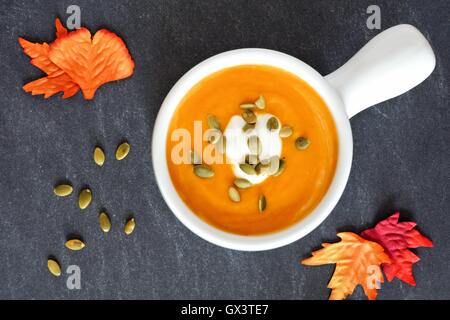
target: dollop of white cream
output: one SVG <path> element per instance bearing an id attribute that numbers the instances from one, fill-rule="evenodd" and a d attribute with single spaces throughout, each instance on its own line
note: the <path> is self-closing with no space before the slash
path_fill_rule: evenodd
<path id="1" fill-rule="evenodd" d="M 240 116 L 233 116 L 230 120 L 224 132 L 224 136 L 226 137 L 226 154 L 228 162 L 233 166 L 233 170 L 236 177 L 246 179 L 253 184 L 257 184 L 263 182 L 269 175 L 262 173 L 258 175 L 251 175 L 247 174 L 240 169 L 239 165 L 245 162 L 245 157 L 251 153 L 248 146 L 248 138 L 255 135 L 259 138 L 262 148 L 259 158 L 260 161 L 268 160 L 275 156 L 281 157 L 282 146 L 282 142 L 279 135 L 280 125 L 278 129 L 271 131 L 267 130 L 267 121 L 274 116 L 271 114 L 266 113 L 264 114 L 257 114 L 257 120 L 254 129 L 250 129 L 245 132 L 242 130 L 246 123 L 244 119 Z"/>

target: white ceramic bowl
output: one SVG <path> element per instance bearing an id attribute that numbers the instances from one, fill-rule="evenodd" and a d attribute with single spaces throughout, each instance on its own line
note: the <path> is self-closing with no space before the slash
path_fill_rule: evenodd
<path id="1" fill-rule="evenodd" d="M 414 87 L 428 77 L 435 65 L 435 58 L 432 50 L 427 41 L 419 31 L 410 25 L 399 25 L 383 32 L 374 38 L 343 66 L 325 78 L 305 63 L 293 57 L 276 51 L 264 49 L 239 49 L 219 54 L 200 63 L 184 75 L 173 87 L 162 104 L 154 127 L 152 145 L 152 160 L 157 183 L 165 200 L 178 219 L 193 232 L 204 239 L 220 246 L 237 250 L 252 251 L 266 250 L 284 246 L 301 238 L 313 230 L 330 214 L 344 191 L 349 176 L 352 160 L 353 142 L 349 118 L 365 108 L 403 93 Z M 195 84 L 212 73 L 225 68 L 245 64 L 270 65 L 291 72 L 311 85 L 319 94 L 328 106 L 335 122 L 339 144 L 338 157 L 335 175 L 328 190 L 319 204 L 308 216 L 290 227 L 271 234 L 254 236 L 243 236 L 225 232 L 205 222 L 189 209 L 179 196 L 171 180 L 168 169 L 166 155 L 166 140 L 170 121 L 181 100 Z"/>

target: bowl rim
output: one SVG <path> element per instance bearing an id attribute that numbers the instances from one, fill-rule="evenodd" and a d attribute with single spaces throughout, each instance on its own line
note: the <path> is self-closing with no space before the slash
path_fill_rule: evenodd
<path id="1" fill-rule="evenodd" d="M 166 203 L 177 218 L 191 231 L 207 241 L 225 248 L 244 251 L 259 251 L 273 249 L 284 246 L 296 241 L 305 236 L 321 224 L 329 215 L 342 195 L 349 177 L 351 167 L 353 151 L 353 141 L 349 118 L 346 113 L 343 102 L 334 88 L 314 69 L 302 61 L 294 57 L 274 50 L 257 48 L 247 48 L 228 51 L 215 55 L 199 63 L 182 76 L 171 89 L 164 100 L 158 113 L 153 130 L 152 143 L 152 164 L 158 187 Z M 268 234 L 246 236 L 230 233 L 217 228 L 200 219 L 183 201 L 176 190 L 172 182 L 167 164 L 166 153 L 167 134 L 172 117 L 177 107 L 188 91 L 202 79 L 215 72 L 229 67 L 248 64 L 253 65 L 266 65 L 280 68 L 294 74 L 309 84 L 321 97 L 325 102 L 334 120 L 338 138 L 338 155 L 335 173 L 332 181 L 327 191 L 315 209 L 304 218 L 287 228 Z"/>

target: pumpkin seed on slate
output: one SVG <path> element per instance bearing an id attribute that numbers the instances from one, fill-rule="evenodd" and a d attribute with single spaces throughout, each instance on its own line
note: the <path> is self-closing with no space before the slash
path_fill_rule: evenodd
<path id="1" fill-rule="evenodd" d="M 286 166 L 286 161 L 284 159 L 280 159 L 278 171 L 273 175 L 276 176 L 282 175 L 281 174 L 284 170 Z"/>
<path id="2" fill-rule="evenodd" d="M 84 242 L 78 239 L 69 239 L 65 244 L 66 247 L 71 250 L 76 251 L 83 249 L 85 246 Z"/>
<path id="3" fill-rule="evenodd" d="M 247 180 L 242 178 L 238 178 L 234 180 L 234 185 L 240 189 L 246 189 L 252 186 L 252 184 Z"/>
<path id="4" fill-rule="evenodd" d="M 247 163 L 244 163 L 239 165 L 240 169 L 245 173 L 249 175 L 256 175 L 256 173 L 255 168 L 251 165 Z"/>
<path id="5" fill-rule="evenodd" d="M 123 160 L 128 154 L 130 150 L 130 146 L 127 142 L 123 142 L 125 143 L 120 144 L 117 149 L 115 155 L 117 160 Z"/>
<path id="6" fill-rule="evenodd" d="M 265 108 L 266 104 L 266 102 L 264 96 L 261 95 L 256 101 L 255 104 L 257 108 L 262 110 L 263 109 Z"/>
<path id="7" fill-rule="evenodd" d="M 241 109 L 248 110 L 252 109 L 256 107 L 256 105 L 252 103 L 243 103 L 245 104 L 241 104 L 240 107 Z"/>
<path id="8" fill-rule="evenodd" d="M 247 110 L 242 113 L 242 117 L 247 123 L 251 124 L 255 124 L 257 119 L 256 115 L 253 111 L 249 110 Z"/>
<path id="9" fill-rule="evenodd" d="M 55 186 L 54 189 L 54 194 L 58 196 L 63 197 L 70 195 L 73 191 L 73 187 L 71 185 L 65 184 L 60 184 L 62 185 Z"/>
<path id="10" fill-rule="evenodd" d="M 49 258 L 47 262 L 47 265 L 48 269 L 52 275 L 53 274 L 55 277 L 59 277 L 61 274 L 61 269 L 59 264 L 56 260 Z"/>
<path id="11" fill-rule="evenodd" d="M 214 129 L 220 130 L 221 128 L 221 126 L 217 118 L 213 115 L 208 115 L 207 121 L 209 128 Z"/>
<path id="12" fill-rule="evenodd" d="M 78 199 L 80 209 L 85 209 L 88 207 L 92 200 L 92 193 L 90 189 L 86 188 L 81 191 L 79 195 L 79 201 Z"/>
<path id="13" fill-rule="evenodd" d="M 252 124 L 246 123 L 243 127 L 242 129 L 244 133 L 255 128 L 255 124 Z"/>
<path id="14" fill-rule="evenodd" d="M 198 153 L 194 150 L 189 150 L 189 154 L 190 164 L 201 164 L 201 159 Z"/>
<path id="15" fill-rule="evenodd" d="M 214 172 L 212 168 L 209 166 L 205 164 L 200 164 L 202 165 L 198 165 L 194 166 L 194 174 L 199 177 L 204 179 L 213 177 L 214 176 Z"/>
<path id="16" fill-rule="evenodd" d="M 293 129 L 289 126 L 284 126 L 280 129 L 279 136 L 282 138 L 286 138 L 292 135 L 293 133 Z"/>
<path id="17" fill-rule="evenodd" d="M 263 212 L 266 208 L 267 203 L 266 200 L 265 196 L 261 194 L 259 197 L 258 204 L 258 208 L 260 212 Z"/>
<path id="18" fill-rule="evenodd" d="M 101 167 L 104 164 L 105 160 L 105 155 L 103 151 L 100 147 L 96 146 L 94 150 L 94 156 L 93 154 L 94 161 L 97 165 Z"/>
<path id="19" fill-rule="evenodd" d="M 230 199 L 234 202 L 240 202 L 241 198 L 240 197 L 239 191 L 235 188 L 234 187 L 230 187 L 228 190 L 228 194 Z"/>
<path id="20" fill-rule="evenodd" d="M 219 142 L 222 135 L 221 131 L 217 129 L 209 129 L 206 134 L 207 134 L 207 139 L 210 144 L 215 144 Z"/>
<path id="21" fill-rule="evenodd" d="M 308 138 L 304 137 L 300 137 L 295 140 L 295 144 L 296 148 L 300 150 L 304 150 L 308 148 L 310 144 L 310 140 Z"/>
<path id="22" fill-rule="evenodd" d="M 269 131 L 274 131 L 278 129 L 280 125 L 278 119 L 275 117 L 271 117 L 267 122 L 266 126 Z"/>
<path id="23" fill-rule="evenodd" d="M 258 136 L 250 136 L 248 139 L 247 143 L 251 154 L 256 155 L 260 155 L 262 151 L 262 145 Z"/>
<path id="24" fill-rule="evenodd" d="M 106 212 L 101 212 L 99 215 L 99 224 L 102 231 L 106 233 L 110 231 L 111 227 L 111 222 L 109 217 Z"/>
<path id="25" fill-rule="evenodd" d="M 136 223 L 134 218 L 130 218 L 126 223 L 124 229 L 125 234 L 128 235 L 129 235 L 134 231 Z"/>

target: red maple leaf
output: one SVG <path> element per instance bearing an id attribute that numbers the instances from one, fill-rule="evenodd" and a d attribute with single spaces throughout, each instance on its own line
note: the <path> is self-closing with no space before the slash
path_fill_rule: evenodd
<path id="1" fill-rule="evenodd" d="M 360 234 L 365 239 L 376 242 L 383 246 L 392 263 L 384 263 L 382 266 L 388 281 L 392 281 L 396 277 L 405 282 L 412 285 L 416 284 L 414 279 L 412 266 L 421 259 L 407 248 L 416 248 L 421 246 L 426 247 L 433 247 L 433 242 L 414 229 L 416 222 L 398 222 L 400 214 L 397 212 L 386 219 L 380 222 L 372 229 L 366 230 Z"/>

